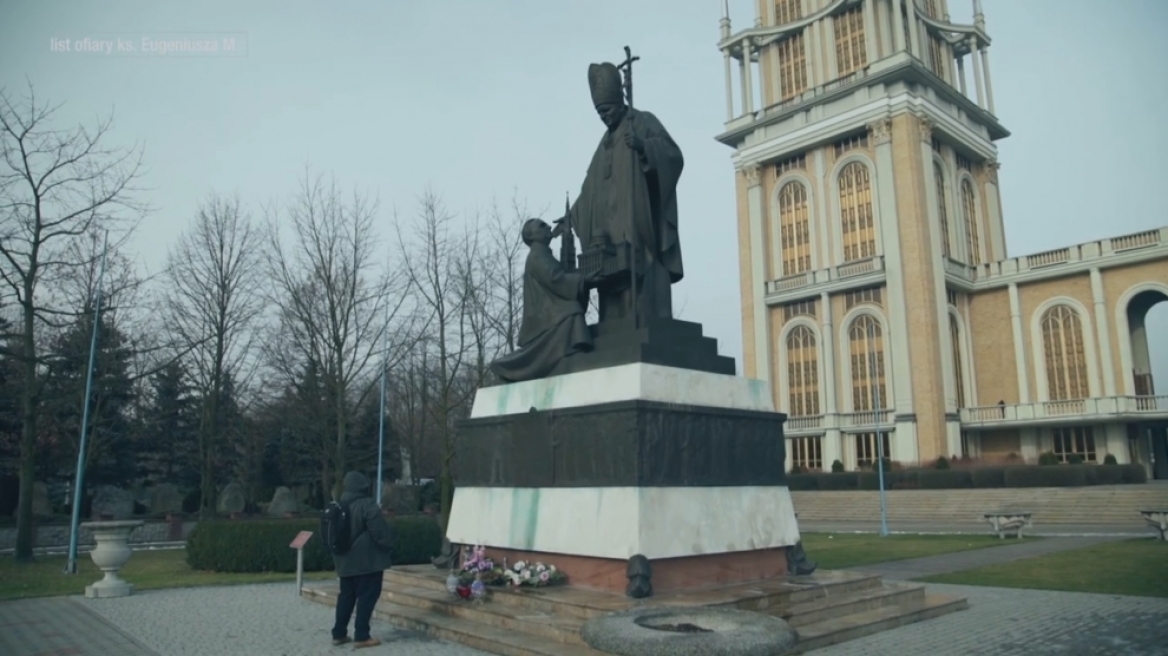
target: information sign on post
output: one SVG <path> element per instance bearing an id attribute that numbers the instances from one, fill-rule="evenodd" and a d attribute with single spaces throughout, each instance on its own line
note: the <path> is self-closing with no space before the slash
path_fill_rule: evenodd
<path id="1" fill-rule="evenodd" d="M 311 531 L 301 531 L 290 544 L 290 548 L 297 550 L 296 585 L 296 593 L 298 597 L 302 594 L 303 570 L 303 549 L 306 544 L 313 534 Z"/>

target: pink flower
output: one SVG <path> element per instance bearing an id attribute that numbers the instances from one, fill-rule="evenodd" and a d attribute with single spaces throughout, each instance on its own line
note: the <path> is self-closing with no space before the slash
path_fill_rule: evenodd
<path id="1" fill-rule="evenodd" d="M 542 571 L 539 575 L 539 581 L 546 583 L 550 580 L 550 573 L 547 571 Z"/>

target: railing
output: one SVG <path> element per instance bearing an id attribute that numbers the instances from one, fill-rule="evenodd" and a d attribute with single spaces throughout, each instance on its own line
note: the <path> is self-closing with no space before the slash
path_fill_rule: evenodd
<path id="1" fill-rule="evenodd" d="M 845 413 L 840 415 L 840 424 L 841 428 L 864 428 L 874 426 L 878 424 L 886 426 L 893 423 L 892 410 L 886 408 L 886 410 Z"/>
<path id="2" fill-rule="evenodd" d="M 787 431 L 812 430 L 821 428 L 823 424 L 823 415 L 812 415 L 810 416 L 799 416 L 793 417 L 789 416 L 786 422 L 785 429 Z"/>
<path id="3" fill-rule="evenodd" d="M 1156 245 L 1161 242 L 1161 231 L 1156 229 L 1143 232 L 1112 238 L 1110 240 L 1112 251 L 1120 251 Z"/>
<path id="4" fill-rule="evenodd" d="M 1076 418 L 1107 417 L 1116 418 L 1124 416 L 1152 415 L 1168 417 L 1168 395 L 1150 396 L 1117 396 L 1018 404 L 963 408 L 959 410 L 962 423 L 977 424 L 1056 421 Z"/>
<path id="5" fill-rule="evenodd" d="M 1027 264 L 1029 268 L 1039 268 L 1056 264 L 1066 263 L 1070 258 L 1070 248 L 1062 248 L 1027 256 Z"/>
<path id="6" fill-rule="evenodd" d="M 973 281 L 976 277 L 976 269 L 965 264 L 948 258 L 944 258 L 944 264 L 946 272 L 964 279 Z"/>
<path id="7" fill-rule="evenodd" d="M 839 277 L 844 278 L 871 272 L 876 270 L 876 265 L 875 258 L 870 258 L 865 260 L 844 264 L 836 267 Z"/>
<path id="8" fill-rule="evenodd" d="M 961 273 L 962 264 L 946 262 L 946 270 L 956 275 L 963 275 L 981 283 L 998 277 L 1023 274 L 1028 271 L 1063 265 L 1079 263 L 1086 264 L 1144 248 L 1168 246 L 1168 227 L 1118 237 L 1090 242 L 995 262 L 984 263 L 968 269 L 968 273 Z"/>
<path id="9" fill-rule="evenodd" d="M 823 269 L 803 272 L 766 282 L 766 293 L 771 294 L 797 289 L 815 284 L 821 284 L 867 274 L 879 272 L 884 270 L 884 261 L 882 256 L 876 256 L 863 260 L 851 262 Z"/>
<path id="10" fill-rule="evenodd" d="M 799 94 L 767 106 L 754 114 L 754 118 L 758 119 L 783 112 L 793 107 L 838 89 L 850 86 L 867 77 L 870 69 L 864 68 L 811 89 L 805 91 Z"/>

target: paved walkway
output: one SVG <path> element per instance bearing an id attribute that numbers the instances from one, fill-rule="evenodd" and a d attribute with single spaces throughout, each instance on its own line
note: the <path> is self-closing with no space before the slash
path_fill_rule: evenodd
<path id="1" fill-rule="evenodd" d="M 1089 547 L 1121 538 L 1098 535 L 1085 537 L 1053 537 L 1040 540 L 1010 539 L 1011 544 L 983 548 L 857 567 L 852 569 L 876 573 L 888 580 L 904 580 L 939 574 L 962 571 L 1064 551 Z M 814 560 L 814 553 L 808 553 L 809 558 Z"/>
<path id="2" fill-rule="evenodd" d="M 1063 537 L 1098 535 L 1109 535 L 1119 537 L 1141 537 L 1154 535 L 1154 530 L 1138 524 L 1126 525 L 1100 525 L 1038 524 L 1031 528 L 1024 529 L 1024 535 Z M 989 523 L 956 523 L 950 524 L 899 522 L 889 522 L 889 533 L 904 534 L 971 534 L 994 535 Z M 799 520 L 800 532 L 815 533 L 878 533 L 880 529 L 880 521 L 862 522 L 820 522 Z"/>
<path id="3" fill-rule="evenodd" d="M 146 647 L 100 615 L 92 611 L 82 597 L 54 597 L 50 598 L 0 602 L 0 654 L 11 656 L 85 655 L 90 656 L 156 656 L 156 652 Z"/>

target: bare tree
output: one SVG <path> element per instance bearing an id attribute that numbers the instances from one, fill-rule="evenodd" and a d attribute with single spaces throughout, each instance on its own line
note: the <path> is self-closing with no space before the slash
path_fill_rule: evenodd
<path id="1" fill-rule="evenodd" d="M 57 107 L 38 102 L 30 86 L 26 100 L 16 101 L 0 89 L 0 272 L 1 294 L 15 298 L 21 317 L 5 355 L 15 358 L 21 371 L 20 419 L 22 427 L 21 442 L 20 497 L 17 516 L 16 556 L 19 561 L 32 559 L 32 497 L 38 412 L 40 403 L 42 358 L 38 348 L 38 328 L 61 326 L 77 313 L 77 307 L 68 307 L 43 293 L 42 280 L 67 276 L 70 270 L 92 264 L 69 260 L 69 246 L 96 227 L 114 229 L 115 246 L 127 239 L 132 227 L 123 223 L 127 217 L 146 209 L 135 202 L 133 183 L 139 177 L 141 158 L 138 149 L 113 149 L 103 145 L 112 120 L 99 120 L 93 128 L 56 129 L 50 125 Z"/>
<path id="2" fill-rule="evenodd" d="M 263 294 L 264 275 L 262 251 L 264 244 L 261 233 L 241 206 L 239 199 L 212 196 L 201 204 L 192 223 L 169 254 L 166 276 L 168 282 L 164 306 L 167 327 L 173 335 L 178 349 L 190 353 L 185 359 L 200 403 L 198 437 L 201 488 L 200 515 L 204 518 L 214 511 L 216 488 L 215 458 L 223 448 L 223 427 L 219 426 L 227 375 L 232 375 L 236 392 L 245 385 L 254 369 L 253 349 L 257 325 L 265 309 Z"/>
<path id="3" fill-rule="evenodd" d="M 493 310 L 488 317 L 492 328 L 500 338 L 506 351 L 514 350 L 517 346 L 518 333 L 521 325 L 523 292 L 523 274 L 525 251 L 521 233 L 523 223 L 530 217 L 525 203 L 513 197 L 510 217 L 505 217 L 496 204 L 492 207 L 489 220 L 485 229 L 487 245 L 486 259 L 489 263 L 486 269 L 486 293 Z"/>
<path id="4" fill-rule="evenodd" d="M 465 406 L 475 389 L 466 384 L 468 358 L 475 356 L 474 326 L 472 321 L 475 286 L 467 271 L 474 269 L 462 261 L 475 255 L 474 242 L 452 230 L 454 216 L 448 212 L 439 196 L 429 189 L 422 196 L 418 215 L 413 227 L 414 242 L 408 241 L 398 228 L 398 242 L 407 275 L 418 299 L 419 308 L 426 318 L 427 330 L 421 344 L 434 359 L 434 384 L 425 404 L 436 428 L 441 452 L 440 482 L 443 527 L 448 520 L 453 493 L 452 465 L 455 456 L 456 436 L 453 425 L 459 408 Z"/>
<path id="5" fill-rule="evenodd" d="M 291 382 L 297 380 L 309 363 L 318 370 L 331 411 L 332 455 L 321 463 L 322 486 L 327 492 L 345 476 L 351 414 L 377 386 L 372 372 L 385 361 L 392 367 L 405 355 L 411 340 L 405 278 L 396 270 L 379 266 L 379 247 L 373 228 L 378 204 L 355 192 L 346 205 L 335 182 L 306 174 L 296 199 L 282 215 L 283 222 L 292 228 L 293 246 L 286 246 L 280 237 L 275 209 L 269 212 L 270 236 L 267 257 L 273 283 L 273 299 L 279 310 L 279 328 L 268 352 L 272 365 Z M 390 328 L 387 351 L 382 348 L 386 330 Z"/>

